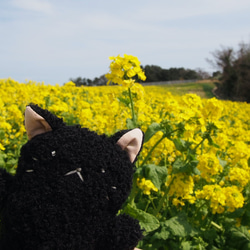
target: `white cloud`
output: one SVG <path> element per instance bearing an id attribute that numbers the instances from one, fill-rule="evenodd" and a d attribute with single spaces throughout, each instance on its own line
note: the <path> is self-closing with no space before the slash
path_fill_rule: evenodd
<path id="1" fill-rule="evenodd" d="M 14 7 L 19 8 L 25 10 L 40 12 L 48 14 L 52 13 L 52 7 L 51 3 L 48 2 L 43 0 L 12 0 L 11 3 Z"/>

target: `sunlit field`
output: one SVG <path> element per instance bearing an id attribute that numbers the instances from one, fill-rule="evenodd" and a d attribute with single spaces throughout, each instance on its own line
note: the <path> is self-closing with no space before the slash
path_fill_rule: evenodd
<path id="1" fill-rule="evenodd" d="M 147 86 L 147 84 L 144 85 L 146 93 L 148 91 L 152 92 L 153 91 L 157 92 L 161 91 L 165 93 L 170 92 L 174 95 L 194 94 L 198 95 L 202 98 L 210 98 L 215 97 L 213 93 L 213 88 L 214 90 L 215 86 L 214 82 L 210 81 L 196 81 L 198 82 L 190 83 L 182 83 L 166 84 L 154 86 Z"/>

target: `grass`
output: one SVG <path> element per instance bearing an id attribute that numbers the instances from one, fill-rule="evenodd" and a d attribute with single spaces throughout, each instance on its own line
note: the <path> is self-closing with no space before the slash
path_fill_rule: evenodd
<path id="1" fill-rule="evenodd" d="M 153 86 L 145 86 L 145 88 L 146 92 L 149 87 L 151 92 L 155 90 L 158 91 L 166 92 L 170 92 L 174 95 L 183 95 L 188 93 L 192 93 L 196 94 L 202 98 L 210 98 L 215 97 L 212 91 L 215 86 L 216 85 L 212 82 L 206 81 L 200 81 L 202 82 L 186 83 L 172 84 L 168 84 Z"/>

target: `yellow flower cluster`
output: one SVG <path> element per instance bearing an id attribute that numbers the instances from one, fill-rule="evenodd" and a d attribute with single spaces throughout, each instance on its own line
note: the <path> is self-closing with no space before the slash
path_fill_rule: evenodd
<path id="1" fill-rule="evenodd" d="M 243 207 L 244 203 L 244 198 L 242 194 L 239 190 L 237 186 L 223 187 L 219 185 L 215 184 L 216 185 L 205 185 L 201 191 L 196 191 L 196 196 L 198 199 L 202 199 L 209 200 L 210 202 L 210 207 L 212 208 L 212 212 L 213 214 L 217 213 L 219 214 L 224 213 L 225 209 L 229 212 L 233 212 L 236 210 L 235 209 Z"/>
<path id="2" fill-rule="evenodd" d="M 185 201 L 187 201 L 192 204 L 194 203 L 196 199 L 193 194 L 194 193 L 193 188 L 194 190 L 194 182 L 193 178 L 185 173 L 180 173 L 176 174 L 170 175 L 165 185 L 170 187 L 169 193 L 168 193 L 170 197 L 174 197 L 172 203 L 176 206 L 180 205 L 183 206 L 185 205 Z"/>
<path id="3" fill-rule="evenodd" d="M 122 57 L 119 55 L 115 57 L 111 57 L 108 59 L 112 60 L 111 64 L 110 65 L 110 71 L 104 76 L 109 80 L 108 83 L 112 82 L 129 88 L 134 85 L 135 81 L 135 80 L 132 78 L 136 76 L 140 79 L 144 81 L 146 77 L 140 66 L 140 62 L 137 57 L 130 55 L 123 54 L 125 55 Z"/>
<path id="4" fill-rule="evenodd" d="M 197 167 L 201 172 L 200 176 L 206 180 L 208 182 L 215 182 L 216 180 L 214 177 L 220 173 L 223 169 L 219 162 L 219 160 L 216 156 L 215 154 L 207 153 L 206 154 L 200 155 L 198 157 L 199 162 Z"/>
<path id="5" fill-rule="evenodd" d="M 225 211 L 231 212 L 244 205 L 244 189 L 250 181 L 250 168 L 249 164 L 250 152 L 249 144 L 250 138 L 250 126 L 249 121 L 250 105 L 245 103 L 240 103 L 228 101 L 220 101 L 214 98 L 206 100 L 199 97 L 193 94 L 187 94 L 183 96 L 174 96 L 161 87 L 153 86 L 145 87 L 145 100 L 151 109 L 147 109 L 148 114 L 154 111 L 154 115 L 148 115 L 141 127 L 145 130 L 153 122 L 161 123 L 166 120 L 170 120 L 172 125 L 172 129 L 175 130 L 174 124 L 184 122 L 184 139 L 193 144 L 193 148 L 197 146 L 197 157 L 198 163 L 197 168 L 200 172 L 200 175 L 189 175 L 182 173 L 172 174 L 172 166 L 175 161 L 181 154 L 176 148 L 172 140 L 165 138 L 155 149 L 152 153 L 149 162 L 156 164 L 165 164 L 168 169 L 169 176 L 166 184 L 169 189 L 169 197 L 172 198 L 172 204 L 184 206 L 186 201 L 192 203 L 200 199 L 210 199 L 212 211 L 219 214 Z M 153 138 L 144 145 L 143 158 L 147 153 L 156 143 L 162 137 L 162 132 L 158 132 Z M 215 128 L 215 132 L 211 133 L 213 144 L 206 140 L 199 146 L 199 143 L 203 140 L 202 135 L 207 129 L 208 124 L 212 124 Z M 214 189 L 214 185 L 223 185 L 221 188 L 225 197 L 224 202 L 216 204 L 216 197 L 219 193 L 213 195 Z M 206 194 L 210 193 L 210 195 L 203 196 L 198 194 L 203 191 L 204 184 L 206 184 Z"/>
<path id="6" fill-rule="evenodd" d="M 151 191 L 153 191 L 157 192 L 158 190 L 154 185 L 151 180 L 146 180 L 145 178 L 139 179 L 141 178 L 137 178 L 137 185 L 142 191 L 143 189 L 143 193 L 147 195 L 150 195 Z"/>
<path id="7" fill-rule="evenodd" d="M 245 187 L 248 184 L 249 180 L 250 171 L 249 168 L 245 169 L 244 169 L 237 167 L 232 167 L 231 169 L 230 167 L 228 179 L 233 183 L 235 182 L 238 183 L 241 188 L 240 189 Z"/>

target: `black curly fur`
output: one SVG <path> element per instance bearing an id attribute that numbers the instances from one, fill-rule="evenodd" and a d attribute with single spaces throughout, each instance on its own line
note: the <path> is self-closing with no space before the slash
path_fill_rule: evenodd
<path id="1" fill-rule="evenodd" d="M 66 125 L 63 121 L 63 119 L 61 118 L 59 118 L 55 115 L 49 112 L 48 110 L 40 108 L 38 105 L 32 103 L 27 106 L 29 106 L 38 114 L 44 118 L 45 118 L 47 122 L 48 122 L 52 129 L 54 129 L 54 130 L 58 128 Z"/>
<path id="2" fill-rule="evenodd" d="M 97 134 L 79 126 L 66 126 L 62 120 L 35 105 L 31 105 L 32 109 L 45 118 L 54 130 L 44 134 L 38 135 L 29 141 L 22 147 L 16 174 L 14 177 L 10 175 L 4 170 L 0 170 L 0 211 L 1 227 L 0 250 L 32 250 L 36 249 L 43 250 L 85 250 L 129 250 L 134 248 L 142 237 L 142 233 L 138 221 L 126 215 L 116 215 L 129 195 L 131 189 L 134 170 L 134 165 L 130 162 L 126 152 L 115 143 L 125 131 L 120 132 L 112 137 Z M 80 173 L 65 174 L 77 169 L 81 169 Z"/>

